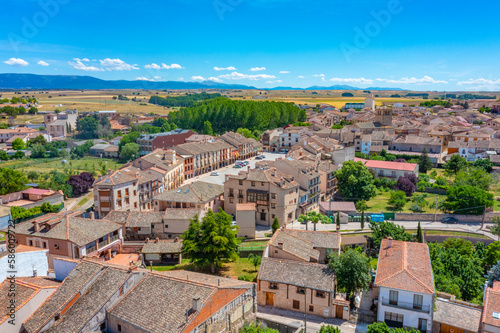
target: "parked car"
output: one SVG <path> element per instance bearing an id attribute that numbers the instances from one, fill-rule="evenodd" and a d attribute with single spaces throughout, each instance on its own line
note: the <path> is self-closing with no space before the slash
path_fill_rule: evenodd
<path id="1" fill-rule="evenodd" d="M 211 174 L 209 175 L 213 176 L 217 176 L 221 175 L 217 172 L 211 172 Z"/>
<path id="2" fill-rule="evenodd" d="M 442 220 L 444 221 L 441 222 L 445 223 L 449 223 L 454 224 L 458 223 L 458 220 L 454 217 L 448 217 Z"/>
<path id="3" fill-rule="evenodd" d="M 260 155 L 256 157 L 257 160 L 261 160 L 265 158 L 265 155 Z"/>
<path id="4" fill-rule="evenodd" d="M 237 226 L 237 222 L 236 221 L 232 221 L 231 224 L 231 226 Z"/>
<path id="5" fill-rule="evenodd" d="M 243 165 L 245 166 L 249 164 L 249 162 L 247 161 L 243 161 Z"/>
<path id="6" fill-rule="evenodd" d="M 235 168 L 243 168 L 243 165 L 239 164 L 236 164 L 232 167 Z"/>

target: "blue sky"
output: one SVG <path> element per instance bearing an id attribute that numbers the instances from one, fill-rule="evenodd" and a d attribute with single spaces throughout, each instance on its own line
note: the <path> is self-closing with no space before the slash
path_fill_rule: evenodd
<path id="1" fill-rule="evenodd" d="M 0 26 L 0 73 L 89 75 L 104 79 L 126 79 L 199 81 L 204 80 L 251 85 L 264 88 L 279 86 L 307 87 L 314 85 L 325 86 L 343 84 L 361 87 L 397 87 L 414 90 L 500 90 L 500 30 L 497 16 L 500 9 L 500 3 L 495 1 L 389 0 L 355 0 L 347 1 L 327 0 L 164 0 L 158 1 L 140 0 L 2 0 L 4 14 Z"/>

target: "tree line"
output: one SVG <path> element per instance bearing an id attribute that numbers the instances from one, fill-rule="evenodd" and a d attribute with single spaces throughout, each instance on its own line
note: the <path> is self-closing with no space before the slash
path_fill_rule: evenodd
<path id="1" fill-rule="evenodd" d="M 192 106 L 198 102 L 202 101 L 216 98 L 221 97 L 221 94 L 215 93 L 210 94 L 205 92 L 201 92 L 203 93 L 190 94 L 178 96 L 173 96 L 161 97 L 157 95 L 150 96 L 149 103 L 158 105 L 162 106 L 175 107 L 188 107 Z"/>
<path id="2" fill-rule="evenodd" d="M 206 121 L 210 122 L 213 132 L 217 134 L 221 134 L 230 131 L 235 131 L 239 128 L 245 128 L 251 131 L 263 131 L 274 128 L 281 127 L 298 122 L 302 122 L 306 120 L 306 114 L 305 110 L 301 110 L 292 103 L 264 101 L 264 102 L 232 100 L 223 97 L 219 97 L 187 108 L 183 108 L 179 111 L 169 113 L 168 120 L 181 128 L 188 128 L 202 133 Z"/>

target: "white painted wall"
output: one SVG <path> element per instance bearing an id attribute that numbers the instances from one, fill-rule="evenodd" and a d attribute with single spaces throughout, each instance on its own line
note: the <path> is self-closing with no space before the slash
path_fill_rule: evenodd
<path id="1" fill-rule="evenodd" d="M 47 249 L 40 249 L 40 251 L 34 251 L 15 253 L 15 263 L 16 277 L 28 277 L 33 276 L 33 268 L 35 268 L 38 276 L 46 276 L 49 268 L 47 255 L 48 251 Z M 0 281 L 4 281 L 10 274 L 7 273 L 9 265 L 9 259 L 8 254 L 0 259 Z"/>
<path id="2" fill-rule="evenodd" d="M 385 320 L 385 312 L 390 312 L 404 315 L 403 322 L 404 327 L 405 326 L 418 328 L 419 318 L 427 319 L 427 332 L 431 332 L 432 328 L 432 315 L 434 307 L 434 294 L 422 294 L 401 290 L 385 288 L 386 287 L 380 287 L 379 292 L 379 298 L 377 318 L 379 322 Z M 429 312 L 424 312 L 415 310 L 411 310 L 400 307 L 382 305 L 383 299 L 389 300 L 389 290 L 395 290 L 399 292 L 398 298 L 398 302 L 403 302 L 413 304 L 413 296 L 416 294 L 423 295 L 422 307 L 428 306 L 430 310 Z"/>
<path id="3" fill-rule="evenodd" d="M 76 266 L 79 263 L 75 262 L 54 258 L 54 264 L 55 278 L 59 281 L 63 281 L 70 273 Z"/>

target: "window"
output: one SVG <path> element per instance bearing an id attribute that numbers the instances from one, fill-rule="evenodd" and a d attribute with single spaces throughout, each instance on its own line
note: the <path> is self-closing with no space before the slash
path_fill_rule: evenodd
<path id="1" fill-rule="evenodd" d="M 421 332 L 426 332 L 427 330 L 427 319 L 425 319 L 419 318 L 418 329 Z"/>
<path id="2" fill-rule="evenodd" d="M 389 304 L 393 305 L 397 305 L 398 303 L 398 291 L 396 291 L 390 290 L 389 295 Z"/>
<path id="3" fill-rule="evenodd" d="M 234 198 L 229 198 L 229 202 L 232 203 L 234 203 Z"/>
<path id="4" fill-rule="evenodd" d="M 234 189 L 233 188 L 229 188 L 229 197 L 233 197 L 234 195 Z"/>
<path id="5" fill-rule="evenodd" d="M 275 203 L 271 203 L 271 207 L 272 209 L 276 209 L 276 204 Z"/>
<path id="6" fill-rule="evenodd" d="M 269 201 L 269 197 L 268 193 L 253 192 L 249 191 L 248 193 L 247 191 L 247 201 L 250 202 L 265 201 Z"/>
<path id="7" fill-rule="evenodd" d="M 404 316 L 401 314 L 393 313 L 389 312 L 385 312 L 385 321 L 397 322 L 398 323 L 403 323 Z"/>
<path id="8" fill-rule="evenodd" d="M 262 220 L 266 220 L 266 213 L 260 213 L 260 219 Z"/>
<path id="9" fill-rule="evenodd" d="M 239 185 L 243 185 L 243 180 L 239 180 Z"/>
<path id="10" fill-rule="evenodd" d="M 165 224 L 165 228 L 168 228 L 168 224 Z"/>
<path id="11" fill-rule="evenodd" d="M 299 309 L 300 307 L 300 301 L 294 300 L 293 301 L 293 308 L 295 309 Z"/>
<path id="12" fill-rule="evenodd" d="M 325 292 L 319 291 L 316 292 L 316 297 L 321 298 L 325 298 Z"/>
<path id="13" fill-rule="evenodd" d="M 271 199 L 276 199 L 276 193 L 271 193 Z"/>
<path id="14" fill-rule="evenodd" d="M 311 304 L 309 307 L 309 312 L 313 312 L 314 310 L 314 308 Z"/>
<path id="15" fill-rule="evenodd" d="M 305 293 L 305 288 L 297 287 L 297 294 L 301 294 L 304 295 Z"/>
<path id="16" fill-rule="evenodd" d="M 260 184 L 263 186 L 265 186 L 265 183 L 263 182 Z"/>
<path id="17" fill-rule="evenodd" d="M 31 240 L 29 240 L 29 246 L 33 246 L 33 241 Z"/>
<path id="18" fill-rule="evenodd" d="M 119 325 L 118 323 L 117 328 L 120 333 L 122 330 L 122 328 L 120 324 Z"/>
<path id="19" fill-rule="evenodd" d="M 423 297 L 424 296 L 415 294 L 413 298 L 413 308 L 415 309 L 422 310 L 422 307 Z"/>
<path id="20" fill-rule="evenodd" d="M 255 187 L 255 183 L 253 180 L 251 183 L 252 188 L 253 187 Z"/>
<path id="21" fill-rule="evenodd" d="M 278 284 L 276 283 L 270 283 L 269 285 L 269 289 L 277 290 L 278 288 Z"/>

